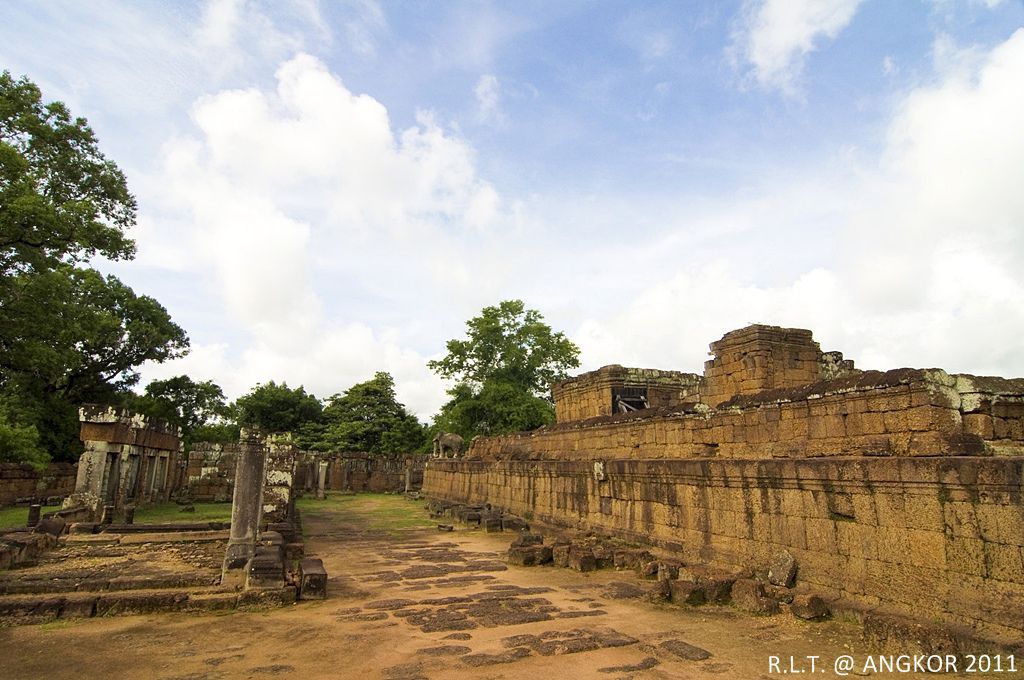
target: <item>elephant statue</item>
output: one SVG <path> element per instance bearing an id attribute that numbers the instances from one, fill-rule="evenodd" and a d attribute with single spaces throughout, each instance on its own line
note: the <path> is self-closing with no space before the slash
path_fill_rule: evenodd
<path id="1" fill-rule="evenodd" d="M 464 440 L 461 436 L 453 433 L 439 433 L 433 437 L 433 447 L 432 456 L 435 458 L 457 458 L 461 457 Z"/>

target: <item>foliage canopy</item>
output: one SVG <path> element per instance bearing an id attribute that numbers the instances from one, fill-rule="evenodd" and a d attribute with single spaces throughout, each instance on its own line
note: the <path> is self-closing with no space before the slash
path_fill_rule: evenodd
<path id="1" fill-rule="evenodd" d="M 446 357 L 428 362 L 429 367 L 443 377 L 459 381 L 448 391 L 452 398 L 443 407 L 435 419 L 433 430 L 459 433 L 467 440 L 477 435 L 491 435 L 531 429 L 554 422 L 554 408 L 546 394 L 553 383 L 566 377 L 568 369 L 579 367 L 579 348 L 562 333 L 552 331 L 538 311 L 527 309 L 521 300 L 510 300 L 483 309 L 480 315 L 467 322 L 467 339 L 448 340 Z"/>

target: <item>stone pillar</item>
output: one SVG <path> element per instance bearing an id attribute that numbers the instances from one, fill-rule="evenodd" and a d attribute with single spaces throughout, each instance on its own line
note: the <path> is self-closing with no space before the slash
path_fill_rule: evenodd
<path id="1" fill-rule="evenodd" d="M 412 492 L 412 479 L 413 457 L 406 457 L 405 462 L 405 493 L 408 494 Z"/>
<path id="2" fill-rule="evenodd" d="M 268 524 L 290 521 L 292 517 L 293 503 L 294 480 L 298 450 L 292 442 L 290 434 L 271 435 L 266 439 L 267 453 L 262 504 L 264 518 Z"/>
<path id="3" fill-rule="evenodd" d="M 230 534 L 223 567 L 223 580 L 233 577 L 240 578 L 244 577 L 246 564 L 254 555 L 256 539 L 262 517 L 262 500 L 266 454 L 263 446 L 261 434 L 257 431 L 243 430 L 236 461 Z"/>
<path id="4" fill-rule="evenodd" d="M 317 488 L 316 497 L 319 499 L 325 499 L 325 494 L 327 477 L 329 465 L 328 461 L 322 461 L 318 464 L 317 471 L 318 469 L 317 480 Z"/>
<path id="5" fill-rule="evenodd" d="M 100 524 L 104 525 L 108 525 L 113 523 L 115 515 L 115 509 L 116 509 L 114 505 L 104 505 L 102 511 L 101 519 L 100 520 Z"/>
<path id="6" fill-rule="evenodd" d="M 349 461 L 344 459 L 341 463 L 341 490 L 346 491 L 350 489 L 349 472 Z"/>
<path id="7" fill-rule="evenodd" d="M 26 526 L 30 528 L 34 527 L 39 523 L 41 516 L 41 504 L 33 504 L 29 506 L 28 518 Z"/>

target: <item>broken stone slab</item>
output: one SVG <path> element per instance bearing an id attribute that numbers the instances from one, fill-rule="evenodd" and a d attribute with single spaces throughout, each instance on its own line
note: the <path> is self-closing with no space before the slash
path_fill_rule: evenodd
<path id="1" fill-rule="evenodd" d="M 567 544 L 556 544 L 552 546 L 552 561 L 555 567 L 568 568 L 569 564 L 569 554 L 570 546 Z"/>
<path id="2" fill-rule="evenodd" d="M 454 526 L 453 525 L 445 524 L 439 524 L 438 523 L 437 528 L 439 531 L 443 531 L 450 532 L 454 530 Z"/>
<path id="3" fill-rule="evenodd" d="M 570 544 L 568 552 L 568 568 L 582 572 L 592 571 L 597 569 L 597 562 L 592 550 L 587 547 L 574 544 Z"/>
<path id="4" fill-rule="evenodd" d="M 753 614 L 766 615 L 778 613 L 779 605 L 777 601 L 767 596 L 764 587 L 759 581 L 752 579 L 737 579 L 733 585 L 731 594 L 732 604 L 738 608 Z"/>
<path id="5" fill-rule="evenodd" d="M 640 578 L 649 580 L 653 579 L 657 579 L 659 571 L 659 563 L 654 560 L 641 564 L 637 571 Z"/>
<path id="6" fill-rule="evenodd" d="M 644 595 L 644 599 L 654 603 L 663 603 L 669 601 L 671 597 L 671 592 L 670 581 L 666 580 L 663 580 L 654 582 Z"/>
<path id="7" fill-rule="evenodd" d="M 661 581 L 678 579 L 680 565 L 677 563 L 664 561 L 660 561 L 658 564 L 657 579 Z"/>
<path id="8" fill-rule="evenodd" d="M 794 598 L 794 594 L 792 590 L 788 588 L 770 584 L 764 584 L 764 588 L 766 595 L 780 603 L 790 604 Z"/>
<path id="9" fill-rule="evenodd" d="M 704 590 L 695 582 L 677 579 L 669 581 L 670 595 L 671 601 L 676 604 L 694 606 L 703 605 L 706 601 L 706 595 Z"/>
<path id="10" fill-rule="evenodd" d="M 531 526 L 518 517 L 515 517 L 506 515 L 501 517 L 502 529 L 505 531 L 529 531 Z"/>
<path id="11" fill-rule="evenodd" d="M 708 651 L 677 639 L 671 639 L 663 642 L 659 645 L 660 648 L 676 656 L 687 660 L 696 661 L 701 661 L 709 658 L 713 655 Z"/>
<path id="12" fill-rule="evenodd" d="M 787 551 L 782 551 L 771 560 L 768 570 L 768 582 L 774 585 L 786 587 L 790 587 L 794 584 L 797 572 L 797 566 L 795 558 Z"/>
<path id="13" fill-rule="evenodd" d="M 485 532 L 490 533 L 497 532 L 501 532 L 503 529 L 501 520 L 496 518 L 489 518 L 484 521 L 483 525 Z"/>
<path id="14" fill-rule="evenodd" d="M 66 524 L 64 520 L 58 517 L 41 519 L 32 531 L 35 533 L 45 533 L 58 538 L 65 530 Z"/>
<path id="15" fill-rule="evenodd" d="M 522 566 L 534 566 L 548 563 L 552 561 L 552 548 L 549 546 L 537 545 L 529 545 L 531 546 L 511 547 L 508 552 L 508 560 L 510 564 Z"/>
<path id="16" fill-rule="evenodd" d="M 654 556 L 650 552 L 640 549 L 620 549 L 613 552 L 613 566 L 617 569 L 638 569 L 643 565 L 654 560 Z"/>
<path id="17" fill-rule="evenodd" d="M 29 528 L 33 528 L 40 522 L 42 508 L 41 504 L 33 504 L 29 506 L 28 515 L 26 526 Z"/>
<path id="18" fill-rule="evenodd" d="M 532 533 L 522 533 L 512 541 L 510 547 L 524 547 L 543 544 L 543 535 Z"/>
<path id="19" fill-rule="evenodd" d="M 317 558 L 306 558 L 300 561 L 299 586 L 298 598 L 306 600 L 326 598 L 327 574 L 321 559 Z"/>
<path id="20" fill-rule="evenodd" d="M 801 619 L 810 620 L 814 620 L 823 619 L 829 616 L 830 612 L 828 605 L 818 596 L 811 594 L 802 594 L 794 597 L 790 607 L 793 614 Z"/>

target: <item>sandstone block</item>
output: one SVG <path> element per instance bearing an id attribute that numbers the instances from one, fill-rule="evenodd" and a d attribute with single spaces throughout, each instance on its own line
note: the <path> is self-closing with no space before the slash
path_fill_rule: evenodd
<path id="1" fill-rule="evenodd" d="M 583 572 L 592 571 L 597 569 L 597 563 L 592 550 L 588 547 L 573 544 L 569 546 L 568 557 L 568 567 L 577 571 Z"/>
<path id="2" fill-rule="evenodd" d="M 732 590 L 732 602 L 734 606 L 751 613 L 765 615 L 778 613 L 779 609 L 778 602 L 767 596 L 762 584 L 754 579 L 739 579 L 734 584 Z"/>
<path id="3" fill-rule="evenodd" d="M 704 591 L 696 582 L 677 579 L 669 581 L 670 593 L 670 598 L 673 603 L 695 606 L 706 603 L 706 596 Z"/>
<path id="4" fill-rule="evenodd" d="M 569 565 L 569 558 L 570 544 L 557 544 L 552 546 L 552 563 L 557 567 L 567 568 Z"/>
<path id="5" fill-rule="evenodd" d="M 517 548 L 543 544 L 543 535 L 532 533 L 522 533 L 513 540 L 510 547 Z"/>
<path id="6" fill-rule="evenodd" d="M 787 587 L 791 587 L 796 579 L 797 567 L 795 559 L 788 551 L 783 551 L 772 559 L 768 571 L 768 578 L 769 582 L 775 585 Z"/>
<path id="7" fill-rule="evenodd" d="M 791 610 L 794 615 L 805 620 L 815 620 L 825 618 L 831 613 L 826 603 L 819 596 L 808 594 L 795 596 L 791 604 Z"/>

